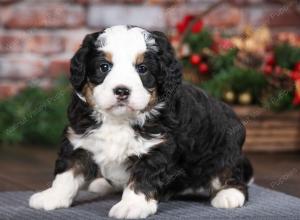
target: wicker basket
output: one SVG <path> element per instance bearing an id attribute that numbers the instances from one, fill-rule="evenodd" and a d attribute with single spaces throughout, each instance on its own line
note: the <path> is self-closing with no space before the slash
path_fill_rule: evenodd
<path id="1" fill-rule="evenodd" d="M 242 120 L 247 130 L 247 134 L 246 141 L 244 149 L 247 151 L 268 151 L 272 152 L 277 151 L 293 151 L 300 150 L 300 111 L 291 111 L 280 113 L 276 113 L 257 107 L 246 107 L 234 107 L 235 111 Z"/>

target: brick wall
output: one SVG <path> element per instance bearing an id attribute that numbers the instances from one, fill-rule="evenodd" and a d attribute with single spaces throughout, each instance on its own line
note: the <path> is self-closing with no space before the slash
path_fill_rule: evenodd
<path id="1" fill-rule="evenodd" d="M 199 13 L 217 0 L 177 0 L 173 1 L 168 0 L 66 0 L 0 0 L 0 98 L 15 94 L 29 83 L 36 83 L 47 88 L 51 83 L 51 79 L 59 75 L 69 73 L 69 60 L 80 44 L 81 40 L 87 33 L 98 30 L 104 27 L 119 24 L 133 24 L 152 29 L 157 29 L 167 31 L 173 30 L 176 22 L 188 13 Z M 222 29 L 238 30 L 248 23 L 258 26 L 262 24 L 267 24 L 275 31 L 285 30 L 292 31 L 300 31 L 299 1 L 294 0 L 284 6 L 269 0 L 231 0 L 236 5 L 224 5 L 206 16 L 204 22 L 210 26 Z"/>

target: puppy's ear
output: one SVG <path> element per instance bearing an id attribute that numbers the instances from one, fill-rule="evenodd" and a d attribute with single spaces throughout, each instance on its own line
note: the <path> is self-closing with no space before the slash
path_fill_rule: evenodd
<path id="1" fill-rule="evenodd" d="M 178 85 L 180 85 L 182 81 L 182 68 L 180 62 L 176 58 L 174 50 L 167 37 L 162 32 L 156 31 L 152 31 L 151 35 L 155 40 L 155 44 L 156 48 L 155 49 L 157 52 L 161 71 L 157 77 L 158 88 L 159 96 L 159 100 L 167 102 L 174 94 Z"/>
<path id="2" fill-rule="evenodd" d="M 87 35 L 86 35 L 81 46 L 72 58 L 71 60 L 70 69 L 71 74 L 70 79 L 70 81 L 72 85 L 77 92 L 80 92 L 84 85 L 86 81 L 87 76 L 86 69 L 86 58 L 88 54 L 91 49 L 95 48 L 95 42 L 99 33 L 99 32 L 91 34 Z"/>

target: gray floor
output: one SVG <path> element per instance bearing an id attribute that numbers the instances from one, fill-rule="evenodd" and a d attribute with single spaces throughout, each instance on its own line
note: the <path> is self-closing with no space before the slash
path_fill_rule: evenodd
<path id="1" fill-rule="evenodd" d="M 250 192 L 249 200 L 244 207 L 230 210 L 218 209 L 211 207 L 207 198 L 182 198 L 179 200 L 173 200 L 168 202 L 160 203 L 158 213 L 148 219 L 273 219 L 282 219 L 286 220 L 295 219 L 300 219 L 300 199 L 284 194 L 269 190 L 253 185 L 250 188 Z M 78 220 L 86 219 L 93 220 L 106 219 L 110 208 L 120 199 L 120 195 L 113 196 L 95 199 L 87 199 L 87 194 L 82 195 L 78 202 L 73 207 L 66 209 L 62 209 L 46 212 L 47 211 L 34 210 L 28 207 L 28 199 L 32 192 L 2 192 L 0 195 L 0 220 L 17 220 L 21 219 L 36 220 L 40 219 L 47 220 L 67 219 Z"/>

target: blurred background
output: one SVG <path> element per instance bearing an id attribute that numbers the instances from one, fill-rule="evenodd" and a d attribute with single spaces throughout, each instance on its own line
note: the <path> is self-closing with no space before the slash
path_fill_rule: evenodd
<path id="1" fill-rule="evenodd" d="M 184 68 L 184 79 L 197 85 L 213 96 L 230 104 L 241 118 L 247 129 L 247 137 L 244 150 L 251 160 L 255 169 L 256 183 L 266 187 L 300 197 L 300 31 L 300 1 L 294 0 L 173 0 L 55 0 L 51 1 L 41 0 L 0 0 L 0 168 L 0 191 L 15 190 L 32 190 L 46 188 L 51 182 L 53 169 L 62 131 L 67 123 L 66 110 L 69 100 L 70 88 L 68 81 L 70 59 L 79 46 L 85 35 L 109 26 L 120 24 L 129 24 L 136 25 L 152 30 L 163 30 L 169 37 Z"/>

